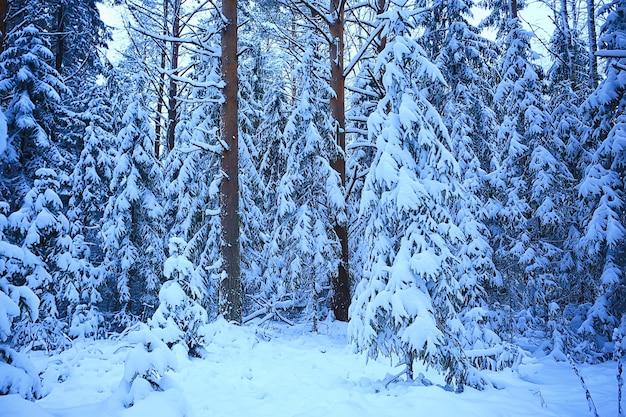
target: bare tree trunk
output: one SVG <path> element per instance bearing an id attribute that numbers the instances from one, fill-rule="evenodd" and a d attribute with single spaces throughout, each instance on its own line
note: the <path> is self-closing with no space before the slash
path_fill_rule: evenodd
<path id="1" fill-rule="evenodd" d="M 386 0 L 378 0 L 377 3 L 377 15 L 380 15 L 385 12 L 387 6 L 386 4 Z M 377 49 L 379 53 L 383 51 L 385 47 L 387 42 L 387 38 L 386 36 L 381 34 L 379 38 L 379 42 L 378 47 Z"/>
<path id="2" fill-rule="evenodd" d="M 165 41 L 162 41 L 161 59 L 160 66 L 161 71 L 159 75 L 159 79 L 157 89 L 157 102 L 155 126 L 155 141 L 154 148 L 155 156 L 159 158 L 160 152 L 160 146 L 163 141 L 162 132 L 162 114 L 164 103 L 165 73 L 167 61 L 166 50 L 166 45 Z M 168 36 L 168 28 L 169 0 L 163 0 L 163 35 Z"/>
<path id="3" fill-rule="evenodd" d="M 172 77 L 170 77 L 168 99 L 167 141 L 168 150 L 171 151 L 173 149 L 175 140 L 175 132 L 178 120 L 178 102 L 177 98 L 178 90 L 178 81 L 173 78 L 178 75 L 178 66 L 180 42 L 175 40 L 171 44 L 171 64 Z M 172 38 L 180 38 L 180 16 L 181 0 L 174 0 L 173 15 Z"/>
<path id="4" fill-rule="evenodd" d="M 576 75 L 574 69 L 572 53 L 573 44 L 571 30 L 568 8 L 567 0 L 561 0 L 561 9 L 559 14 L 559 18 L 563 21 L 561 23 L 563 32 L 567 46 L 567 56 L 563 59 L 565 59 L 568 71 L 568 79 L 574 83 L 574 85 L 577 85 L 577 80 L 574 79 Z"/>
<path id="5" fill-rule="evenodd" d="M 4 52 L 5 48 L 5 44 L 7 28 L 8 8 L 8 0 L 0 0 L 0 53 Z"/>
<path id="6" fill-rule="evenodd" d="M 332 16 L 330 31 L 333 41 L 330 47 L 331 75 L 331 87 L 335 95 L 330 99 L 331 114 L 335 124 L 335 140 L 342 152 L 332 164 L 333 168 L 339 173 L 343 187 L 346 181 L 345 154 L 345 105 L 344 88 L 345 81 L 343 73 L 344 45 L 344 2 L 340 0 L 330 0 L 330 9 Z M 341 257 L 337 276 L 333 278 L 333 288 L 332 309 L 336 319 L 342 321 L 348 321 L 348 310 L 350 303 L 350 284 L 348 270 L 348 240 L 347 225 L 338 223 L 335 227 L 335 232 L 339 239 L 341 247 Z"/>
<path id="7" fill-rule="evenodd" d="M 518 16 L 518 9 L 517 0 L 509 0 L 510 13 L 510 17 L 513 19 L 517 18 Z"/>
<path id="8" fill-rule="evenodd" d="M 62 75 L 62 70 L 65 51 L 65 32 L 64 17 L 65 9 L 63 4 L 61 3 L 57 12 L 57 25 L 56 29 L 57 33 L 57 45 L 55 57 L 55 68 L 58 73 Z"/>
<path id="9" fill-rule="evenodd" d="M 241 323 L 242 317 L 242 295 L 240 273 L 239 209 L 238 162 L 238 80 L 237 69 L 238 65 L 237 50 L 237 0 L 223 0 L 222 13 L 225 20 L 225 27 L 221 36 L 221 60 L 222 78 L 225 84 L 223 89 L 224 99 L 221 109 L 221 136 L 225 147 L 222 157 L 222 165 L 223 177 L 220 183 L 221 229 L 222 236 L 221 251 L 223 262 L 219 286 L 219 313 L 232 322 Z"/>
<path id="10" fill-rule="evenodd" d="M 589 45 L 589 59 L 590 61 L 589 66 L 591 88 L 594 89 L 598 86 L 598 73 L 596 51 L 597 53 L 597 37 L 596 33 L 595 10 L 595 0 L 587 0 L 588 27 Z"/>

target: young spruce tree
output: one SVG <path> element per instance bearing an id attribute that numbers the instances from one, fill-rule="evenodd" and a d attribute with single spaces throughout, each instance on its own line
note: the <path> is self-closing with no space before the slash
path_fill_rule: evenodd
<path id="1" fill-rule="evenodd" d="M 160 165 L 154 154 L 154 131 L 144 106 L 143 97 L 139 96 L 136 100 L 130 103 L 122 120 L 123 127 L 114 142 L 117 150 L 111 184 L 111 195 L 104 211 L 102 234 L 104 250 L 104 268 L 107 272 L 106 278 L 116 290 L 118 304 L 116 320 L 122 326 L 126 326 L 138 319 L 147 319 L 155 311 L 160 282 L 161 270 L 165 256 L 162 239 L 164 235 L 163 224 L 163 211 L 161 203 L 162 185 L 162 173 Z M 142 88 L 138 82 L 137 88 Z"/>
<path id="2" fill-rule="evenodd" d="M 378 354 L 398 357 L 405 363 L 407 378 L 414 379 L 413 364 L 418 360 L 444 373 L 447 383 L 460 389 L 467 384 L 481 386 L 482 380 L 473 376 L 458 336 L 463 331 L 459 316 L 462 295 L 456 272 L 457 263 L 456 248 L 465 238 L 454 217 L 452 209 L 461 193 L 458 163 L 451 152 L 448 133 L 439 114 L 426 97 L 419 83 L 445 83 L 441 73 L 411 35 L 416 11 L 394 7 L 379 16 L 384 26 L 383 35 L 387 37 L 387 43 L 377 60 L 376 69 L 383 72 L 382 81 L 385 93 L 368 121 L 370 140 L 376 144 L 377 151 L 365 181 L 361 203 L 361 215 L 367 223 L 363 267 L 363 278 L 357 287 L 351 309 L 350 334 L 358 349 L 375 358 Z"/>

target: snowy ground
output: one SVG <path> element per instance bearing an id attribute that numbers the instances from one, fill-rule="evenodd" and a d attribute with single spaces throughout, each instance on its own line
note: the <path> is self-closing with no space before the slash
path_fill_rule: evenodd
<path id="1" fill-rule="evenodd" d="M 398 415 L 481 417 L 541 416 L 576 417 L 591 416 L 580 382 L 569 365 L 545 358 L 521 366 L 520 370 L 487 374 L 500 389 L 491 387 L 481 392 L 469 388 L 459 395 L 435 386 L 418 386 L 400 382 L 385 387 L 383 380 L 398 371 L 387 360 L 367 361 L 364 356 L 354 354 L 345 339 L 345 328 L 341 323 L 322 324 L 321 334 L 312 334 L 300 327 L 276 326 L 272 328 L 236 327 L 218 321 L 211 328 L 213 335 L 206 358 L 189 360 L 183 355 L 177 355 L 178 367 L 166 375 L 164 392 L 138 391 L 134 407 L 123 408 L 118 388 L 123 377 L 125 359 L 132 347 L 126 340 L 77 343 L 75 347 L 54 357 L 34 356 L 35 364 L 45 370 L 42 375 L 49 395 L 33 404 L 13 395 L 0 397 L 0 417 L 175 417 L 179 416 L 202 417 L 240 416 L 253 417 L 323 417 L 380 417 Z M 617 391 L 614 362 L 580 368 L 601 417 L 617 415 Z M 427 376 L 437 383 L 437 376 L 427 371 Z"/>

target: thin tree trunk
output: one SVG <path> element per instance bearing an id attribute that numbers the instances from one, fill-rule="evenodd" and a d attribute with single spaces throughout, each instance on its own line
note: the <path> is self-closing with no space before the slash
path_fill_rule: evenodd
<path id="1" fill-rule="evenodd" d="M 64 23 L 65 15 L 64 17 L 65 9 L 63 4 L 59 4 L 59 8 L 57 12 L 57 45 L 55 59 L 55 68 L 58 73 L 61 74 L 63 65 L 65 50 L 65 27 Z"/>
<path id="2" fill-rule="evenodd" d="M 339 173 L 343 187 L 346 179 L 345 164 L 345 109 L 343 64 L 344 54 L 344 3 L 340 0 L 330 0 L 330 10 L 333 15 L 330 27 L 330 33 L 334 42 L 330 45 L 331 77 L 331 87 L 335 95 L 330 99 L 331 114 L 335 124 L 335 135 L 336 142 L 341 151 L 337 158 L 332 164 L 333 168 Z M 333 288 L 332 309 L 336 319 L 342 321 L 348 321 L 348 310 L 350 302 L 350 286 L 348 270 L 348 240 L 347 225 L 338 223 L 335 227 L 335 232 L 340 242 L 341 248 L 341 257 L 337 275 L 333 280 Z"/>
<path id="3" fill-rule="evenodd" d="M 596 51 L 597 53 L 597 37 L 596 33 L 595 10 L 595 0 L 587 0 L 588 27 L 589 45 L 589 59 L 590 85 L 593 90 L 598 86 L 598 73 Z"/>
<path id="4" fill-rule="evenodd" d="M 167 138 L 167 144 L 169 152 L 173 149 L 175 140 L 175 134 L 178 118 L 177 108 L 178 104 L 177 96 L 178 92 L 177 89 L 178 85 L 174 77 L 170 77 L 169 85 L 168 102 Z M 173 11 L 173 18 L 172 37 L 176 38 L 180 37 L 180 12 L 181 0 L 175 0 Z M 171 52 L 171 71 L 174 76 L 178 75 L 178 66 L 180 42 L 176 41 L 172 41 Z"/>
<path id="5" fill-rule="evenodd" d="M 510 17 L 513 19 L 517 18 L 518 14 L 518 9 L 517 0 L 509 0 L 510 13 Z"/>
<path id="6" fill-rule="evenodd" d="M 573 66 L 572 48 L 573 48 L 572 34 L 570 28 L 570 22 L 568 10 L 567 0 L 561 0 L 561 7 L 560 16 L 563 33 L 565 37 L 565 41 L 567 45 L 567 56 L 563 59 L 565 59 L 568 71 L 568 79 L 574 83 L 574 85 L 577 85 L 577 80 L 575 80 L 575 72 Z"/>
<path id="7" fill-rule="evenodd" d="M 378 47 L 377 49 L 379 53 L 383 51 L 385 47 L 387 42 L 387 38 L 386 35 L 381 34 L 379 38 L 379 42 Z M 386 0 L 378 0 L 377 3 L 377 15 L 380 15 L 385 12 L 386 6 Z"/>
<path id="8" fill-rule="evenodd" d="M 154 146 L 155 156 L 159 158 L 160 152 L 160 147 L 163 142 L 162 131 L 162 113 L 164 105 L 165 74 L 167 60 L 166 51 L 166 45 L 164 40 L 163 43 L 161 54 L 160 72 L 157 90 L 157 102 L 155 126 L 155 142 Z M 169 0 L 163 0 L 163 35 L 168 36 L 168 28 Z"/>
<path id="9" fill-rule="evenodd" d="M 7 29 L 8 7 L 8 0 L 0 0 L 0 53 L 4 52 L 5 48 L 5 42 Z"/>
<path id="10" fill-rule="evenodd" d="M 223 150 L 222 161 L 223 178 L 220 183 L 221 229 L 222 236 L 221 251 L 223 263 L 219 285 L 219 313 L 232 322 L 241 323 L 242 317 L 242 295 L 240 275 L 239 207 L 238 166 L 238 80 L 237 69 L 238 65 L 237 52 L 237 0 L 223 0 L 222 9 L 223 16 L 226 21 L 221 37 L 221 62 L 222 78 L 225 84 L 223 89 L 224 99 L 221 109 L 221 138 L 227 148 Z"/>

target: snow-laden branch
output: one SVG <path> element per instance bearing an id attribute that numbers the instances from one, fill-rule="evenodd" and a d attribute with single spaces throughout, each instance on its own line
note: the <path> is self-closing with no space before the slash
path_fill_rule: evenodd
<path id="1" fill-rule="evenodd" d="M 152 31 L 147 30 L 141 27 L 130 24 L 129 28 L 151 38 L 167 42 L 187 44 L 192 44 L 202 48 L 203 50 L 212 52 L 213 48 L 212 48 L 204 42 L 197 38 L 191 37 L 179 37 L 163 34 L 156 33 Z M 217 35 L 217 32 L 215 32 L 211 35 Z"/>
<path id="2" fill-rule="evenodd" d="M 379 24 L 370 35 L 366 41 L 361 47 L 355 56 L 354 56 L 349 64 L 344 71 L 343 76 L 347 77 L 349 74 L 355 67 L 367 49 L 376 38 L 383 30 L 383 24 Z"/>
<path id="3" fill-rule="evenodd" d="M 299 0 L 299 2 L 303 4 L 312 12 L 313 16 L 318 16 L 322 18 L 329 26 L 333 23 L 331 18 L 328 13 L 324 11 L 319 9 L 316 5 L 307 0 Z"/>
<path id="4" fill-rule="evenodd" d="M 626 50 L 598 50 L 594 53 L 597 57 L 608 58 L 626 58 Z"/>
<path id="5" fill-rule="evenodd" d="M 311 24 L 314 29 L 330 44 L 332 44 L 333 40 L 332 36 L 328 32 L 330 31 L 321 29 L 312 17 L 308 15 L 299 8 L 297 2 L 293 0 L 288 0 L 305 20 Z M 313 8 L 312 10 L 310 6 L 307 2 L 300 2 L 309 8 L 315 15 L 319 15 L 329 26 L 331 22 L 327 15 L 325 15 L 320 12 L 316 12 Z"/>

